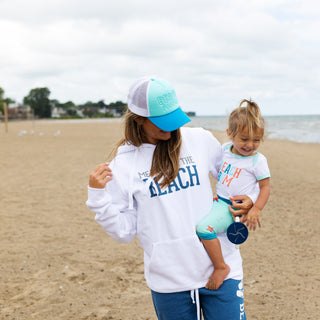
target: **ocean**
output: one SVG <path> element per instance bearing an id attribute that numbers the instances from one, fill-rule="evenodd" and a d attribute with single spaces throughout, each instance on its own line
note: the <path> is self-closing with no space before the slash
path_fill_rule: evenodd
<path id="1" fill-rule="evenodd" d="M 285 116 L 264 116 L 265 122 L 266 139 L 277 139 L 308 143 L 320 143 L 320 115 L 287 115 Z M 208 129 L 219 131 L 225 131 L 227 127 L 227 116 L 196 116 L 191 118 L 191 122 L 187 124 L 187 126 L 196 127 L 202 127 Z M 91 122 L 95 123 L 100 122 L 104 123 L 111 122 L 122 122 L 122 118 L 102 118 L 100 119 L 84 119 L 62 120 L 47 120 L 48 123 L 80 123 Z"/>
<path id="2" fill-rule="evenodd" d="M 287 115 L 285 116 L 264 116 L 265 122 L 266 139 L 278 139 L 309 143 L 320 143 L 320 115 Z M 191 118 L 191 122 L 187 125 L 194 127 L 202 127 L 208 129 L 219 131 L 225 131 L 227 127 L 227 117 L 223 116 L 196 116 Z"/>

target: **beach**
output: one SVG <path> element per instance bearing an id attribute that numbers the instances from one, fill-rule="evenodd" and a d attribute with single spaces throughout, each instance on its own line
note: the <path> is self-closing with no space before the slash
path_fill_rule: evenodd
<path id="1" fill-rule="evenodd" d="M 10 122 L 6 134 L 4 123 L 0 122 L 0 188 L 1 192 L 0 227 L 0 320 L 54 319 L 141 320 L 156 319 L 149 290 L 144 280 L 143 253 L 136 238 L 131 244 L 118 244 L 94 221 L 94 214 L 86 208 L 88 176 L 97 164 L 105 162 L 114 144 L 121 137 L 122 127 L 120 121 L 90 122 L 39 121 Z M 318 205 L 320 186 L 319 170 L 320 144 L 304 143 L 272 139 L 266 139 L 258 150 L 267 157 L 271 173 L 271 196 L 262 214 L 262 228 L 249 234 L 249 238 L 240 248 L 243 260 L 245 309 L 248 319 L 319 319 L 320 309 L 320 220 L 318 216 Z M 220 142 L 226 142 L 227 138 L 223 132 L 213 132 Z"/>

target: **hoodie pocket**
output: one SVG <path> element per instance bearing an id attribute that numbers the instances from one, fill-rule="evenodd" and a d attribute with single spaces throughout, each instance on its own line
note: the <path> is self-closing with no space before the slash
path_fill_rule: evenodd
<path id="1" fill-rule="evenodd" d="M 150 262 L 148 272 L 147 280 L 151 288 L 157 291 L 168 292 L 178 290 L 186 290 L 195 286 L 207 279 L 210 275 L 212 271 L 212 264 L 202 244 L 196 235 L 180 239 L 154 243 Z"/>

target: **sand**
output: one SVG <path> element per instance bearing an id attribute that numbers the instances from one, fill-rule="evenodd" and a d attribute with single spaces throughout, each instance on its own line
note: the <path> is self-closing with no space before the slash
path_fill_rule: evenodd
<path id="1" fill-rule="evenodd" d="M 156 319 L 149 291 L 144 279 L 142 250 L 136 240 L 129 244 L 120 244 L 111 239 L 94 220 L 94 214 L 86 208 L 88 175 L 95 165 L 104 161 L 116 140 L 121 136 L 121 126 L 117 120 L 100 123 L 79 123 L 55 121 L 9 122 L 9 132 L 5 133 L 4 123 L 0 123 L 0 188 L 1 192 L 0 225 L 0 319 L 57 319 L 139 320 Z M 320 253 L 319 234 L 320 226 L 318 213 L 320 184 L 319 169 L 320 145 L 267 139 L 259 150 L 267 156 L 272 175 L 271 197 L 263 213 L 262 229 L 251 233 L 240 249 L 244 260 L 245 306 L 248 319 L 319 319 L 320 285 Z M 215 133 L 220 142 L 227 141 L 223 133 Z"/>

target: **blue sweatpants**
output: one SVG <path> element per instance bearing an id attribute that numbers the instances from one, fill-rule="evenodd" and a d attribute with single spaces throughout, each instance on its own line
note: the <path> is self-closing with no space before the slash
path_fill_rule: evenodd
<path id="1" fill-rule="evenodd" d="M 223 282 L 219 289 L 214 291 L 203 288 L 199 288 L 199 301 L 197 302 L 196 300 L 190 291 L 186 291 L 175 293 L 158 293 L 152 290 L 152 297 L 156 313 L 159 320 L 197 320 L 197 303 L 198 303 L 204 320 L 236 320 L 234 319 L 246 320 L 246 317 L 244 309 L 243 290 L 243 285 L 241 280 L 228 279 Z"/>

